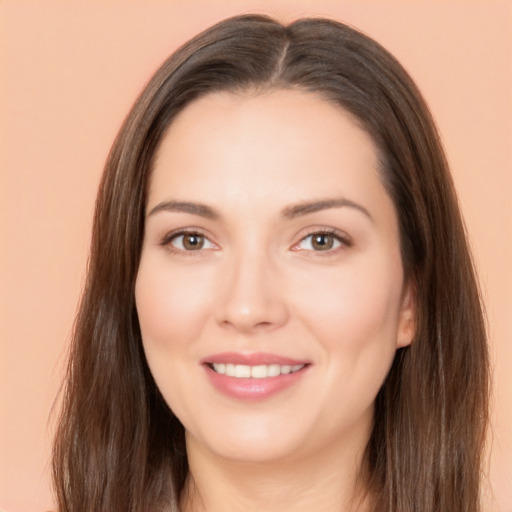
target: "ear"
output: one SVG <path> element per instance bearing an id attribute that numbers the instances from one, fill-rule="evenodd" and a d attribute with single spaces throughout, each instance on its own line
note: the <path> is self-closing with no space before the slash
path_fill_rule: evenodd
<path id="1" fill-rule="evenodd" d="M 416 333 L 417 321 L 417 304 L 416 289 L 413 282 L 405 283 L 403 292 L 397 332 L 397 338 L 396 347 L 399 348 L 407 346 L 412 343 Z"/>

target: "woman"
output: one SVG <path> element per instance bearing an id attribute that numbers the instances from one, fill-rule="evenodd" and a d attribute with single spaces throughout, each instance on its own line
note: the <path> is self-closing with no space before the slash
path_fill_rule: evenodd
<path id="1" fill-rule="evenodd" d="M 191 40 L 164 63 L 142 93 L 125 122 L 108 159 L 97 200 L 87 284 L 77 318 L 62 415 L 54 450 L 54 476 L 60 510 L 275 510 L 448 511 L 478 511 L 481 456 L 487 418 L 488 365 L 485 330 L 476 280 L 451 179 L 434 124 L 417 88 L 396 60 L 375 42 L 351 28 L 329 20 L 298 20 L 287 27 L 261 16 L 243 16 L 224 21 Z"/>

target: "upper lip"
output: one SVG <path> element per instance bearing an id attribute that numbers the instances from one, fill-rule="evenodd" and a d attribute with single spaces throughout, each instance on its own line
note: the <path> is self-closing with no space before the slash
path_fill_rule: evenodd
<path id="1" fill-rule="evenodd" d="M 201 360 L 201 364 L 224 363 L 230 364 L 254 366 L 259 365 L 269 365 L 273 364 L 294 366 L 308 364 L 309 361 L 301 359 L 297 359 L 270 353 L 260 352 L 251 353 L 229 352 L 224 352 L 205 357 Z"/>

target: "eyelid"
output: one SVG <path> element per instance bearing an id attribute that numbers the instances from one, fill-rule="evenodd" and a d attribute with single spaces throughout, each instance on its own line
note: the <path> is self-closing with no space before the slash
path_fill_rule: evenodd
<path id="1" fill-rule="evenodd" d="M 352 238 L 347 233 L 334 228 L 317 227 L 309 228 L 306 233 L 301 236 L 298 242 L 294 243 L 291 249 L 297 251 L 301 250 L 318 253 L 332 253 L 338 250 L 353 246 Z M 160 240 L 159 245 L 166 247 L 172 251 L 189 254 L 196 252 L 201 252 L 205 250 L 214 250 L 220 248 L 202 229 L 193 227 L 187 228 L 180 228 L 167 233 Z M 299 245 L 308 238 L 318 234 L 331 236 L 340 242 L 340 246 L 322 251 L 309 250 L 299 248 Z M 174 239 L 189 234 L 198 235 L 202 237 L 216 248 L 202 248 L 195 251 L 176 248 L 171 243 Z"/>
<path id="2" fill-rule="evenodd" d="M 198 228 L 190 227 L 192 228 L 180 228 L 165 234 L 158 244 L 169 249 L 168 250 L 182 254 L 189 254 L 197 252 L 197 253 L 202 252 L 206 250 L 215 250 L 212 248 L 202 248 L 197 250 L 197 251 L 181 249 L 174 247 L 171 242 L 177 238 L 181 236 L 190 235 L 197 235 L 202 237 L 217 249 L 218 249 L 218 245 L 210 239 L 210 238 L 202 229 Z"/>
<path id="3" fill-rule="evenodd" d="M 310 252 L 330 254 L 338 250 L 342 250 L 345 248 L 351 247 L 353 244 L 352 238 L 346 233 L 337 229 L 333 228 L 318 227 L 309 229 L 306 233 L 301 236 L 300 240 L 293 245 L 291 249 L 297 251 L 303 250 Z M 319 251 L 304 249 L 300 249 L 299 245 L 307 239 L 315 235 L 320 235 L 327 235 L 331 236 L 340 242 L 340 246 L 323 251 Z"/>

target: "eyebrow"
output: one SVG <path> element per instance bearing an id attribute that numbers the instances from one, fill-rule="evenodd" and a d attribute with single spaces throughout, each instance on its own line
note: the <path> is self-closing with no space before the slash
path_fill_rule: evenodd
<path id="1" fill-rule="evenodd" d="M 335 198 L 331 199 L 326 199 L 303 202 L 285 207 L 280 213 L 284 218 L 291 219 L 324 210 L 335 208 L 347 207 L 356 209 L 365 215 L 373 222 L 374 220 L 369 211 L 361 205 L 355 202 L 345 198 Z M 169 201 L 164 201 L 158 204 L 149 211 L 148 217 L 162 211 L 187 213 L 199 216 L 213 220 L 217 220 L 221 217 L 219 213 L 211 207 L 201 203 L 171 200 Z"/>
<path id="2" fill-rule="evenodd" d="M 369 211 L 361 205 L 346 198 L 334 198 L 332 199 L 317 200 L 308 202 L 304 202 L 286 207 L 282 212 L 282 215 L 286 218 L 290 219 L 328 209 L 346 207 L 353 208 L 359 211 L 369 218 L 373 222 L 374 220 Z"/>
<path id="3" fill-rule="evenodd" d="M 179 201 L 165 201 L 158 204 L 149 211 L 148 217 L 162 211 L 179 212 L 187 213 L 203 217 L 214 220 L 219 218 L 220 216 L 214 209 L 206 205 L 200 203 Z"/>

